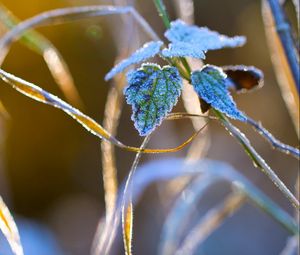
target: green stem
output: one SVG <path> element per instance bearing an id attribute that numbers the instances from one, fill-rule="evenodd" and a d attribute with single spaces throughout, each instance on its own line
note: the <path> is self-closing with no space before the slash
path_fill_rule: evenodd
<path id="1" fill-rule="evenodd" d="M 162 0 L 154 0 L 154 3 L 158 11 L 159 15 L 162 19 L 166 28 L 169 29 L 170 27 L 170 20 L 167 13 L 166 8 Z"/>

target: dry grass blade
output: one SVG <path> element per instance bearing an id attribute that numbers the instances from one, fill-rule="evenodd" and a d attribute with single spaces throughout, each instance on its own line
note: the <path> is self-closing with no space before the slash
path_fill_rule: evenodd
<path id="1" fill-rule="evenodd" d="M 12 42 L 18 38 L 25 32 L 29 29 L 39 26 L 52 25 L 64 23 L 90 17 L 103 16 L 119 14 L 129 14 L 133 16 L 136 21 L 153 40 L 159 40 L 159 38 L 155 32 L 139 13 L 131 6 L 125 7 L 105 6 L 95 5 L 94 6 L 90 6 L 72 7 L 53 10 L 39 14 L 33 17 L 22 22 L 16 26 L 3 36 L 0 40 L 0 60 L 4 58 L 5 54 L 5 50 Z"/>
<path id="2" fill-rule="evenodd" d="M 110 254 L 112 244 L 115 240 L 118 227 L 120 222 L 122 212 L 123 210 L 123 223 L 124 223 L 126 208 L 125 203 L 130 204 L 129 202 L 132 201 L 133 205 L 138 199 L 140 195 L 147 186 L 152 182 L 157 181 L 161 179 L 166 180 L 188 174 L 180 170 L 174 172 L 172 171 L 163 171 L 163 169 L 158 168 L 154 167 L 151 171 L 148 168 L 146 172 L 139 171 L 139 176 L 134 175 L 134 180 L 132 180 L 132 174 L 135 173 L 135 169 L 138 163 L 140 155 L 142 154 L 138 153 L 133 163 L 129 176 L 126 181 L 124 185 L 120 187 L 119 191 L 120 190 L 119 194 L 116 208 L 113 215 L 105 225 L 104 229 L 98 228 L 94 241 L 92 252 L 93 255 L 104 254 Z M 207 126 L 205 125 L 200 129 L 202 130 Z M 127 185 L 126 192 L 123 191 Z M 127 192 L 132 189 L 132 197 L 131 192 Z M 134 185 L 130 186 L 133 181 Z M 147 176 L 149 174 L 152 176 Z"/>
<path id="3" fill-rule="evenodd" d="M 175 3 L 176 11 L 181 19 L 188 24 L 193 24 L 194 22 L 194 2 L 191 0 L 176 0 Z"/>
<path id="4" fill-rule="evenodd" d="M 129 146 L 125 145 L 119 141 L 106 130 L 99 124 L 94 120 L 62 100 L 50 93 L 33 84 L 19 78 L 0 69 L 0 75 L 3 81 L 4 81 L 18 91 L 26 96 L 35 100 L 42 103 L 55 107 L 63 111 L 75 119 L 79 123 L 88 131 L 99 138 L 104 139 L 119 147 L 129 151 L 135 152 L 150 153 L 163 153 L 174 152 L 178 151 L 186 146 L 193 141 L 193 140 L 199 133 L 201 129 L 193 134 L 190 138 L 180 145 L 174 148 L 166 149 L 143 149 L 136 147 Z"/>
<path id="5" fill-rule="evenodd" d="M 209 235 L 213 233 L 223 222 L 241 207 L 244 203 L 246 199 L 245 195 L 239 192 L 234 192 L 225 198 L 223 203 L 208 211 L 202 219 L 195 226 L 185 238 L 181 247 L 177 250 L 175 254 L 177 255 L 194 254 L 198 246 L 209 237 Z"/>
<path id="6" fill-rule="evenodd" d="M 82 107 L 82 102 L 73 80 L 72 76 L 66 63 L 57 49 L 53 45 L 53 44 L 40 34 L 31 30 L 26 32 L 21 36 L 20 41 L 26 46 L 41 55 L 42 55 L 54 79 L 66 97 L 68 101 L 80 108 Z M 3 25 L 8 29 L 12 29 L 17 26 L 20 21 L 6 8 L 0 3 L 0 20 Z M 0 65 L 1 66 L 10 48 L 8 44 L 1 52 L 2 56 L 1 60 Z"/>
<path id="7" fill-rule="evenodd" d="M 133 229 L 133 205 L 130 201 L 126 209 L 126 210 L 122 216 L 123 228 L 123 240 L 124 244 L 125 252 L 126 255 L 132 255 L 132 247 Z"/>
<path id="8" fill-rule="evenodd" d="M 265 26 L 265 31 L 271 53 L 271 57 L 277 78 L 282 94 L 284 100 L 287 106 L 291 117 L 295 126 L 295 129 L 299 138 L 299 132 L 300 128 L 299 123 L 300 123 L 299 108 L 299 97 L 295 83 L 286 57 L 281 43 L 279 38 L 276 32 L 275 27 L 274 21 L 268 3 L 264 0 L 262 6 L 262 13 L 263 19 Z"/>
<path id="9" fill-rule="evenodd" d="M 122 220 L 123 238 L 126 255 L 131 255 L 132 240 L 133 218 L 132 193 L 133 180 L 132 179 L 134 175 L 142 155 L 141 152 L 137 153 L 129 173 L 126 182 L 123 195 L 122 208 Z M 147 136 L 144 140 L 140 148 L 143 149 L 146 147 L 150 139 L 150 136 Z"/>
<path id="10" fill-rule="evenodd" d="M 1 101 L 0 102 L 0 115 L 5 118 L 7 118 L 5 119 L 9 118 L 9 113 L 8 112 Z"/>
<path id="11" fill-rule="evenodd" d="M 110 143 L 103 140 L 101 144 L 102 162 L 103 181 L 105 193 L 106 216 L 108 222 L 110 217 L 113 215 L 117 198 L 118 187 L 116 162 L 114 146 Z M 125 74 L 121 74 L 113 78 L 113 86 L 110 87 L 107 97 L 105 108 L 103 124 L 104 128 L 109 131 L 112 135 L 116 135 L 122 110 L 123 100 L 123 89 L 126 84 Z M 137 48 L 136 44 L 138 43 L 139 33 L 137 33 L 137 27 L 133 17 L 129 17 L 126 15 L 120 15 L 124 24 L 124 28 L 121 33 L 117 31 L 113 33 L 115 44 L 118 50 L 117 60 L 127 58 L 131 51 L 133 49 Z M 116 0 L 112 1 L 115 6 L 127 6 L 131 4 L 131 1 L 125 0 Z M 137 39 L 137 43 L 132 43 L 124 48 L 123 42 L 128 40 L 128 38 L 132 38 L 133 35 Z M 113 32 L 114 30 L 116 23 L 110 23 Z"/>
<path id="12" fill-rule="evenodd" d="M 9 211 L 9 210 L 5 204 L 1 197 L 0 198 L 0 229 L 6 238 L 11 248 L 15 255 L 23 255 L 23 249 L 20 240 L 20 238 L 17 227 L 12 216 Z"/>
<path id="13" fill-rule="evenodd" d="M 279 39 L 284 52 L 284 54 L 288 63 L 288 66 L 291 72 L 298 94 L 299 96 L 300 90 L 300 84 L 299 79 L 300 81 L 299 64 L 299 58 L 292 33 L 291 27 L 286 17 L 286 14 L 282 5 L 276 0 L 267 0 L 269 8 L 271 12 L 274 23 L 276 30 L 277 35 Z"/>
<path id="14" fill-rule="evenodd" d="M 117 197 L 118 184 L 117 181 L 117 174 L 115 161 L 115 157 L 114 146 L 110 143 L 106 141 L 102 141 L 101 145 L 102 157 L 103 178 L 105 194 L 106 213 L 106 217 L 111 217 L 114 210 Z M 116 86 L 111 87 L 108 93 L 105 109 L 103 125 L 105 129 L 109 131 L 113 135 L 115 135 L 121 113 L 122 98 L 123 98 L 118 88 L 120 83 L 123 81 L 116 81 Z"/>

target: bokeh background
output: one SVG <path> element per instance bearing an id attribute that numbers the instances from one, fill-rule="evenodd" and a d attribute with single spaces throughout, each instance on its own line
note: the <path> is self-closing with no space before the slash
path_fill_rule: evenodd
<path id="1" fill-rule="evenodd" d="M 16 92 L 1 81 L 0 98 L 9 113 L 10 118 L 1 120 L 0 193 L 15 216 L 20 227 L 22 240 L 31 255 L 63 254 L 78 255 L 89 254 L 92 240 L 99 219 L 104 216 L 104 198 L 101 165 L 100 140 L 88 133 L 79 125 L 60 111 L 33 101 Z M 298 140 L 280 92 L 273 70 L 261 15 L 261 2 L 250 0 L 195 0 L 195 23 L 200 26 L 206 26 L 227 35 L 246 35 L 248 40 L 247 44 L 241 48 L 210 52 L 206 62 L 218 65 L 238 64 L 253 65 L 263 70 L 265 77 L 264 88 L 248 94 L 234 95 L 239 108 L 255 119 L 260 120 L 276 137 L 289 144 L 297 147 Z M 60 51 L 69 66 L 84 105 L 84 112 L 102 123 L 105 101 L 110 84 L 105 82 L 103 78 L 114 63 L 117 52 L 113 38 L 114 33 L 123 31 L 122 20 L 117 17 L 92 18 L 61 25 L 44 27 L 36 29 L 47 37 Z M 288 234 L 283 228 L 252 205 L 248 204 L 244 206 L 219 229 L 202 245 L 197 254 L 266 255 L 278 255 L 285 245 Z M 133 245 L 135 254 L 151 255 L 156 254 L 159 241 L 161 228 L 173 198 L 167 195 L 166 185 L 159 183 L 150 187 L 143 196 L 135 211 L 134 241 Z M 222 160 L 230 163 L 287 211 L 292 214 L 292 209 L 288 202 L 270 181 L 259 170 L 255 169 L 246 154 L 231 136 L 217 123 L 210 123 L 210 146 L 207 154 L 208 158 Z M 63 98 L 63 94 L 56 85 L 41 57 L 17 42 L 13 46 L 4 64 L 3 69 L 38 85 Z M 269 145 L 250 128 L 236 123 L 249 137 L 253 144 L 289 188 L 293 188 L 299 167 L 296 160 L 271 149 Z M 22 20 L 47 10 L 63 7 L 88 4 L 105 4 L 109 1 L 69 0 L 2 0 L 1 2 Z M 179 144 L 193 131 L 189 120 L 166 123 L 155 133 L 149 147 L 171 147 Z M 126 144 L 139 145 L 141 141 L 130 119 L 130 108 L 125 105 L 117 137 Z M 164 28 L 151 1 L 137 1 L 137 8 L 161 36 Z M 129 170 L 134 157 L 133 153 L 117 149 L 118 181 L 123 181 Z M 221 184 L 211 189 L 199 206 L 199 216 L 215 201 L 221 201 L 227 186 Z M 173 19 L 177 18 L 172 1 L 165 1 Z M 144 156 L 143 161 L 166 157 L 166 155 Z M 4 249 L 4 241 L 0 241 L 0 255 L 8 255 Z M 183 157 L 188 149 L 168 156 Z M 177 110 L 183 110 L 182 102 L 178 102 Z M 134 43 L 135 38 L 128 38 L 128 44 Z"/>

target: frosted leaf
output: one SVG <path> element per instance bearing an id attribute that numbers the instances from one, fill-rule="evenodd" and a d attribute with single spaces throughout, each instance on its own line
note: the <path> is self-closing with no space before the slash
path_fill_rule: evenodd
<path id="1" fill-rule="evenodd" d="M 226 83 L 227 87 L 231 89 L 235 90 L 238 92 L 247 92 L 251 90 L 259 88 L 263 86 L 263 76 L 264 78 L 262 71 L 252 66 L 236 65 L 238 66 L 226 66 L 222 67 L 223 70 L 227 76 Z"/>
<path id="2" fill-rule="evenodd" d="M 187 56 L 204 59 L 205 57 L 204 53 L 209 50 L 215 50 L 224 48 L 229 47 L 236 47 L 244 45 L 246 41 L 246 38 L 242 36 L 238 36 L 230 37 L 223 35 L 219 34 L 218 32 L 212 31 L 205 27 L 200 27 L 192 25 L 188 25 L 181 20 L 177 20 L 171 23 L 171 28 L 165 32 L 165 36 L 171 43 L 168 49 L 163 50 L 163 55 L 167 57 L 172 56 L 178 56 L 182 57 Z M 184 46 L 186 47 L 184 50 Z"/>
<path id="3" fill-rule="evenodd" d="M 202 71 L 197 71 L 193 72 L 191 78 L 192 84 L 199 97 L 203 99 L 207 103 L 211 105 L 214 108 L 225 114 L 229 117 L 243 121 L 246 121 L 246 116 L 242 112 L 237 109 L 236 105 L 228 91 L 226 85 L 226 80 L 227 76 L 222 70 L 222 69 L 215 66 L 210 65 L 206 65 L 200 70 Z"/>
<path id="4" fill-rule="evenodd" d="M 117 74 L 121 72 L 125 69 L 131 65 L 136 64 L 137 64 L 146 60 L 153 57 L 159 53 L 161 48 L 163 44 L 163 42 L 159 41 L 152 41 L 143 45 L 143 47 L 134 52 L 129 58 L 123 60 L 118 64 L 110 70 L 110 72 L 106 74 L 105 79 L 107 81 L 111 79 Z"/>
<path id="5" fill-rule="evenodd" d="M 163 50 L 162 52 L 162 56 L 171 58 L 172 57 L 190 57 L 194 58 L 205 59 L 205 56 L 204 51 L 199 48 L 194 47 L 192 50 L 191 47 L 190 43 L 180 42 L 174 42 L 176 43 L 171 43 L 168 48 Z"/>
<path id="6" fill-rule="evenodd" d="M 132 119 L 136 128 L 139 132 L 141 136 L 149 135 L 156 127 L 160 125 L 162 121 L 171 110 L 176 103 L 181 93 L 182 85 L 182 79 L 176 67 L 166 66 L 162 68 L 158 65 L 150 63 L 147 64 L 143 64 L 140 69 L 128 73 L 127 78 L 129 85 L 125 88 L 124 93 L 128 104 L 132 105 L 133 114 L 132 115 Z"/>

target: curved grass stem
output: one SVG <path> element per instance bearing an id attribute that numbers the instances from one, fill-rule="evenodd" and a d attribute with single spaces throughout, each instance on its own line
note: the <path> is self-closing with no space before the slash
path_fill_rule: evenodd
<path id="1" fill-rule="evenodd" d="M 288 199 L 292 204 L 292 205 L 298 209 L 300 209 L 300 205 L 298 200 L 280 179 L 276 174 L 260 155 L 255 150 L 250 143 L 250 142 L 242 132 L 236 127 L 220 112 L 216 110 L 214 110 L 214 112 L 219 119 L 220 121 L 223 125 L 229 132 L 232 136 L 236 138 L 243 147 L 246 152 L 253 161 L 256 167 L 257 167 L 265 174 L 266 174 L 273 183 Z"/>

